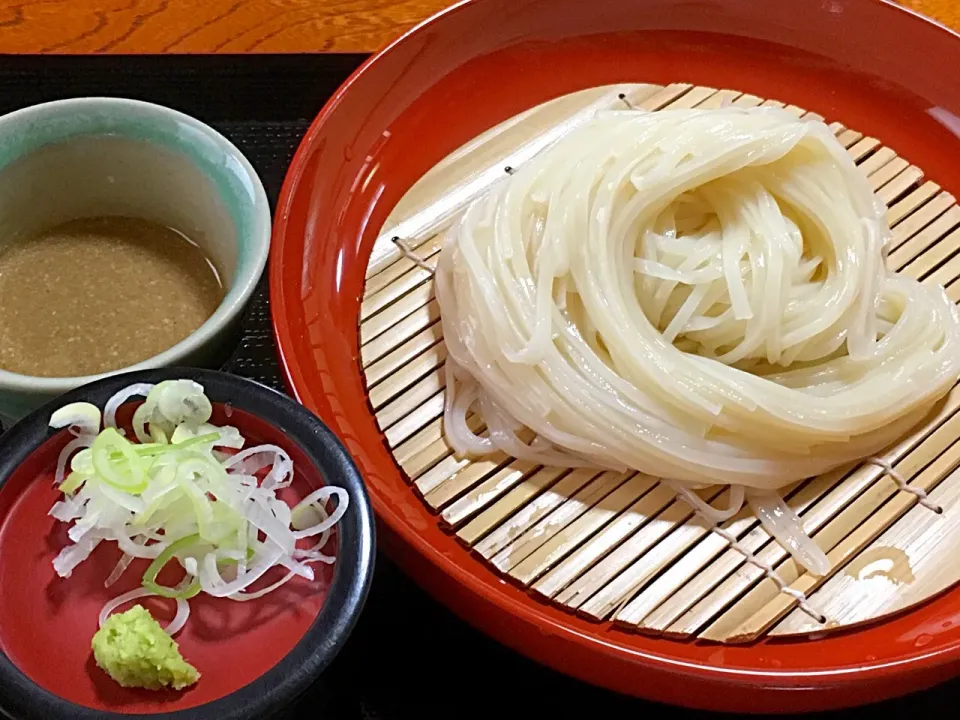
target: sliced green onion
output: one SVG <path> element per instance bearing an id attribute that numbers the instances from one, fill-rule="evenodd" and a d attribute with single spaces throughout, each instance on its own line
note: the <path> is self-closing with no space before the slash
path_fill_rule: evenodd
<path id="1" fill-rule="evenodd" d="M 181 451 L 189 448 L 207 443 L 216 442 L 220 437 L 219 433 L 210 433 L 202 436 L 195 437 L 176 443 L 142 443 L 131 446 L 136 454 L 140 457 L 152 457 L 176 451 Z M 112 451 L 109 458 L 114 461 L 120 460 L 125 456 L 119 451 Z M 82 451 L 77 456 L 81 455 Z"/>
<path id="2" fill-rule="evenodd" d="M 218 558 L 216 561 L 218 566 L 231 565 L 237 564 L 239 561 L 233 558 Z M 247 563 L 255 557 L 256 553 L 254 549 L 248 547 L 245 554 Z"/>
<path id="3" fill-rule="evenodd" d="M 99 408 L 87 402 L 77 402 L 65 406 L 52 413 L 48 426 L 55 428 L 73 427 L 89 435 L 95 435 L 100 431 L 101 415 Z"/>
<path id="4" fill-rule="evenodd" d="M 197 533 L 182 538 L 172 543 L 155 558 L 147 569 L 143 576 L 142 583 L 143 587 L 159 596 L 176 599 L 189 599 L 197 595 L 201 590 L 201 585 L 198 578 L 194 578 L 187 587 L 179 590 L 158 584 L 155 580 L 163 568 L 177 553 L 194 546 L 200 541 L 200 537 Z"/>
<path id="5" fill-rule="evenodd" d="M 128 441 L 113 428 L 106 428 L 97 437 L 92 446 L 92 458 L 94 467 L 98 475 L 108 484 L 116 488 L 133 494 L 141 492 L 148 486 L 148 478 L 142 463 L 132 444 Z M 111 455 L 118 451 L 124 458 L 120 461 L 112 460 Z"/>
<path id="6" fill-rule="evenodd" d="M 92 450 L 88 447 L 76 453 L 71 460 L 70 465 L 71 470 L 82 474 L 89 475 L 95 474 L 92 458 Z"/>
<path id="7" fill-rule="evenodd" d="M 163 509 L 172 504 L 183 496 L 166 492 L 160 492 L 141 512 L 134 516 L 132 524 L 138 526 L 144 525 L 153 517 L 155 513 Z M 154 486 L 161 486 L 165 489 L 168 486 L 175 480 L 176 470 L 174 466 L 169 466 L 161 469 L 157 474 L 152 481 Z"/>
<path id="8" fill-rule="evenodd" d="M 196 437 L 177 443 L 167 444 L 159 443 L 143 444 L 134 446 L 135 450 L 140 457 L 144 457 L 155 456 L 171 452 L 185 450 L 200 445 L 208 443 L 216 442 L 220 437 L 219 433 L 211 433 Z"/>
<path id="9" fill-rule="evenodd" d="M 212 516 L 208 524 L 204 526 L 200 534 L 206 540 L 217 546 L 221 545 L 229 538 L 236 535 L 238 526 L 244 522 L 244 518 L 232 508 L 221 502 L 211 502 Z"/>
<path id="10" fill-rule="evenodd" d="M 88 480 L 92 477 L 91 475 L 73 471 L 66 477 L 64 481 L 59 487 L 60 491 L 69 495 L 75 493 Z"/>
<path id="11" fill-rule="evenodd" d="M 149 424 L 156 404 L 155 400 L 152 400 L 148 397 L 146 401 L 138 407 L 135 411 L 132 419 L 132 423 L 136 437 L 141 443 L 146 443 L 148 438 L 153 437 L 146 431 L 146 425 Z"/>
<path id="12" fill-rule="evenodd" d="M 69 406 L 53 418 L 58 423 L 72 423 L 92 430 L 73 439 L 60 451 L 55 479 L 57 487 L 65 493 L 51 508 L 50 515 L 62 522 L 74 524 L 70 536 L 78 539 L 62 549 L 52 564 L 58 575 L 65 578 L 90 555 L 102 538 L 112 538 L 125 553 L 107 581 L 114 580 L 135 557 L 155 557 L 142 577 L 140 592 L 178 600 L 178 617 L 186 618 L 187 599 L 201 593 L 247 601 L 271 592 L 295 575 L 313 581 L 312 563 L 334 560 L 310 550 L 296 548 L 298 536 L 322 533 L 323 540 L 335 518 L 326 518 L 322 504 L 294 509 L 277 493 L 293 481 L 293 462 L 281 447 L 266 444 L 244 450 L 245 438 L 235 427 L 208 424 L 212 406 L 200 385 L 188 379 L 152 386 L 134 385 L 115 394 L 107 403 L 100 431 L 93 406 Z M 133 416 L 135 440 L 116 428 L 116 411 L 130 396 L 147 391 L 146 399 Z M 182 581 L 169 588 L 156 581 L 173 557 L 186 569 Z M 272 568 L 283 566 L 288 572 L 283 580 L 252 592 L 247 590 Z M 242 452 L 225 459 L 217 448 L 234 448 Z M 258 480 L 257 471 L 269 466 L 267 477 Z M 217 566 L 227 564 L 229 578 L 224 578 Z"/>

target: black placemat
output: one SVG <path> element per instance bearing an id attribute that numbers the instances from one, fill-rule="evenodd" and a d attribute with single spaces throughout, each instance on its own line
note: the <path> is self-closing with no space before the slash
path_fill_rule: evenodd
<path id="1" fill-rule="evenodd" d="M 559 675 L 520 656 L 478 633 L 423 592 L 381 555 L 366 611 L 343 653 L 320 681 L 284 716 L 288 718 L 329 718 L 333 720 L 434 720 L 463 717 L 546 718 L 719 718 L 724 716 L 667 707 L 619 696 Z M 89 95 L 125 96 L 165 104 L 198 117 L 223 132 L 246 154 L 262 178 L 271 201 L 275 204 L 287 166 L 307 126 L 327 98 L 364 58 L 354 55 L 309 55 L 305 56 L 149 57 L 0 57 L 0 113 L 48 100 Z M 264 279 L 246 317 L 243 339 L 225 369 L 283 390 L 277 366 Z M 824 714 L 824 718 L 874 718 L 877 712 L 922 715 L 938 710 L 954 711 L 950 703 L 960 697 L 960 682 L 955 681 L 916 695 L 867 708 Z M 756 707 L 760 714 L 773 708 Z"/>

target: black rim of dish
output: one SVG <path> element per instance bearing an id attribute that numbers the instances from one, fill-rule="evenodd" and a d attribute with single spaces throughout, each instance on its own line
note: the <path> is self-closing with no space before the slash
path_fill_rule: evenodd
<path id="1" fill-rule="evenodd" d="M 252 720 L 269 716 L 291 703 L 311 685 L 342 648 L 364 605 L 372 578 L 375 550 L 374 520 L 371 506 L 359 471 L 340 441 L 319 419 L 290 398 L 252 380 L 209 370 L 167 368 L 112 376 L 69 392 L 29 415 L 0 437 L 0 488 L 23 461 L 54 432 L 47 425 L 51 411 L 70 402 L 89 401 L 102 408 L 109 396 L 134 383 L 154 383 L 169 379 L 186 378 L 200 382 L 213 402 L 228 403 L 275 426 L 299 446 L 325 477 L 347 489 L 351 500 L 350 510 L 338 524 L 339 552 L 331 587 L 317 617 L 301 639 L 279 663 L 252 682 L 219 699 L 195 707 L 167 713 L 140 714 L 110 713 L 75 704 L 43 689 L 27 677 L 0 650 L 0 708 L 17 718 L 88 720 L 114 720 L 135 717 L 145 720 Z"/>

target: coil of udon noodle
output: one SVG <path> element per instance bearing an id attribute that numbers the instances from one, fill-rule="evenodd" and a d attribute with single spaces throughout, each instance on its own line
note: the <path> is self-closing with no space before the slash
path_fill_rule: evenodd
<path id="1" fill-rule="evenodd" d="M 719 522 L 738 511 L 745 497 L 763 524 L 808 569 L 821 573 L 830 565 L 776 489 L 878 452 L 906 433 L 954 383 L 960 373 L 960 317 L 943 290 L 886 271 L 884 260 L 890 230 L 866 180 L 825 124 L 799 120 L 778 108 L 726 110 L 606 111 L 569 133 L 472 203 L 445 236 L 435 280 L 448 356 L 444 433 L 457 453 L 479 455 L 497 450 L 538 464 L 639 471 L 663 478 L 709 519 Z M 692 489 L 715 485 L 731 485 L 727 509 L 708 507 Z M 486 430 L 471 432 L 466 417 L 478 412 Z"/>

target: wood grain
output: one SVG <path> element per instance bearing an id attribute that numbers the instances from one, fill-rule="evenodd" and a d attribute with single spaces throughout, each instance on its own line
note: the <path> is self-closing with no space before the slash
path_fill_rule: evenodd
<path id="1" fill-rule="evenodd" d="M 453 3 L 448 0 L 0 0 L 0 53 L 189 53 L 370 52 L 390 41 L 426 17 Z"/>
<path id="2" fill-rule="evenodd" d="M 0 0 L 0 53 L 60 53 L 71 54 L 126 53 L 232 53 L 373 52 L 425 18 L 454 3 L 450 0 Z M 902 4 L 930 16 L 960 31 L 960 4 L 955 0 L 903 0 Z"/>
<path id="3" fill-rule="evenodd" d="M 955 0 L 900 0 L 900 4 L 930 17 L 955 30 L 960 31 L 960 4 Z"/>

